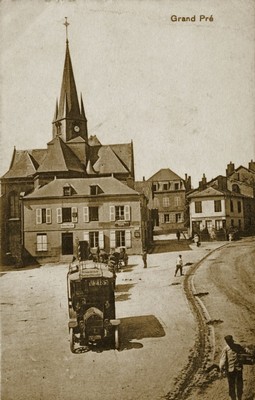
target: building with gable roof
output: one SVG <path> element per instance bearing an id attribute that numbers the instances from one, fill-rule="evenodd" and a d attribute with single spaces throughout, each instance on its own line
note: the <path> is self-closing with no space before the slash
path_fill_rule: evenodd
<path id="1" fill-rule="evenodd" d="M 118 180 L 129 186 L 134 188 L 134 164 L 133 143 L 113 144 L 104 145 L 94 136 L 88 136 L 87 120 L 82 97 L 78 98 L 76 86 L 71 59 L 68 39 L 67 38 L 62 81 L 59 100 L 57 100 L 52 125 L 52 140 L 48 142 L 46 149 L 19 150 L 14 148 L 9 170 L 1 177 L 1 210 L 5 218 L 1 222 L 1 257 L 3 262 L 5 254 L 12 255 L 17 261 L 22 259 L 22 217 L 21 198 L 32 193 L 38 188 L 49 183 L 55 179 L 66 179 L 77 178 L 82 179 L 114 176 Z"/>
<path id="2" fill-rule="evenodd" d="M 39 262 L 71 261 L 73 255 L 78 255 L 78 244 L 84 241 L 88 243 L 90 249 L 95 252 L 98 247 L 108 253 L 119 247 L 124 246 L 129 254 L 140 253 L 145 245 L 147 228 L 146 223 L 143 219 L 143 211 L 146 211 L 147 205 L 145 197 L 113 177 L 96 177 L 90 178 L 55 179 L 49 183 L 36 189 L 23 197 L 23 244 L 26 252 Z"/>
<path id="3" fill-rule="evenodd" d="M 148 206 L 151 212 L 151 230 L 157 231 L 159 233 L 175 233 L 178 231 L 183 231 L 187 229 L 187 224 L 189 223 L 188 212 L 186 197 L 187 192 L 191 189 L 191 178 L 186 175 L 184 180 L 169 168 L 164 168 L 157 172 L 146 181 L 138 182 L 135 183 L 135 189 L 144 194 L 148 199 Z"/>
<path id="4" fill-rule="evenodd" d="M 194 190 L 188 195 L 190 214 L 190 226 L 192 234 L 197 233 L 205 237 L 205 239 L 216 238 L 226 239 L 229 231 L 234 229 L 244 233 L 255 233 L 255 164 L 252 160 L 247 168 L 240 165 L 236 170 L 232 161 L 227 165 L 226 176 L 220 175 L 208 182 L 204 174 L 198 188 Z"/>

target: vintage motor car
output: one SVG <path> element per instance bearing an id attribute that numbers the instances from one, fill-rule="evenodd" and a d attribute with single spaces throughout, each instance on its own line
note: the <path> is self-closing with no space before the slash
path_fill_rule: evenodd
<path id="1" fill-rule="evenodd" d="M 72 352 L 76 353 L 76 346 L 87 346 L 100 344 L 107 344 L 116 349 L 119 349 L 119 331 L 118 329 L 120 322 L 115 316 L 115 275 L 111 268 L 105 263 L 95 262 L 92 260 L 74 261 L 69 266 L 69 270 L 67 274 L 67 284 L 69 317 L 69 323 L 68 323 L 70 339 L 70 348 Z"/>

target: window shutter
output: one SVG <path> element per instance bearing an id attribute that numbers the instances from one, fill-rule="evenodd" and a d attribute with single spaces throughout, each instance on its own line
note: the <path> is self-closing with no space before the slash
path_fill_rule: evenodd
<path id="1" fill-rule="evenodd" d="M 42 222 L 42 210 L 40 209 L 36 209 L 36 224 L 41 224 Z"/>
<path id="2" fill-rule="evenodd" d="M 131 248 L 131 231 L 129 230 L 128 229 L 125 233 L 125 240 L 126 246 L 127 248 Z"/>
<path id="3" fill-rule="evenodd" d="M 77 207 L 72 207 L 72 221 L 73 223 L 77 223 L 78 221 L 78 211 Z"/>
<path id="4" fill-rule="evenodd" d="M 47 234 L 46 234 L 42 236 L 42 242 L 43 250 L 46 251 L 47 251 L 48 247 L 47 242 Z"/>
<path id="5" fill-rule="evenodd" d="M 110 206 L 110 221 L 115 221 L 115 206 Z"/>
<path id="6" fill-rule="evenodd" d="M 60 208 L 58 208 L 56 209 L 57 213 L 57 223 L 62 223 L 62 209 Z"/>
<path id="7" fill-rule="evenodd" d="M 104 249 L 104 233 L 103 231 L 99 231 L 99 247 L 100 249 Z"/>
<path id="8" fill-rule="evenodd" d="M 83 239 L 89 243 L 89 232 L 84 232 L 83 238 L 85 238 Z"/>
<path id="9" fill-rule="evenodd" d="M 50 208 L 46 208 L 46 222 L 47 224 L 51 224 L 52 220 L 51 219 L 51 209 Z"/>
<path id="10" fill-rule="evenodd" d="M 110 231 L 110 248 L 113 249 L 116 247 L 116 242 L 115 231 Z"/>
<path id="11" fill-rule="evenodd" d="M 130 221 L 130 207 L 129 205 L 125 205 L 124 208 L 124 217 L 125 221 Z"/>
<path id="12" fill-rule="evenodd" d="M 164 223 L 164 214 L 161 214 L 160 217 L 161 223 Z"/>
<path id="13" fill-rule="evenodd" d="M 87 223 L 88 221 L 89 223 L 89 207 L 83 207 L 83 222 Z"/>

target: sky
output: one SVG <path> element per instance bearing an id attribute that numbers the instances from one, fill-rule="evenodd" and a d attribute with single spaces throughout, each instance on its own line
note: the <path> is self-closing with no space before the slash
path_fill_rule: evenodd
<path id="1" fill-rule="evenodd" d="M 1 132 L 0 176 L 8 170 L 14 146 L 18 149 L 46 148 L 52 137 L 52 124 L 57 96 L 59 97 L 64 63 L 66 32 L 63 24 L 67 16 L 70 24 L 68 28 L 69 45 L 78 94 L 82 93 L 88 124 L 88 135 L 97 135 L 102 144 L 127 143 L 134 140 L 135 174 L 137 180 L 147 179 L 162 168 L 169 168 L 184 179 L 185 173 L 191 176 L 195 188 L 204 173 L 209 180 L 220 174 L 225 174 L 226 165 L 231 161 L 237 166 L 242 165 L 247 167 L 250 160 L 255 160 L 255 60 L 255 2 L 251 0 L 118 0 L 113 1 L 61 0 L 1 0 L 0 5 L 0 29 L 1 39 L 0 50 L 1 96 L 0 101 Z M 182 17 L 195 17 L 195 21 L 172 21 L 171 15 Z M 211 20 L 200 20 L 200 15 L 212 16 Z"/>

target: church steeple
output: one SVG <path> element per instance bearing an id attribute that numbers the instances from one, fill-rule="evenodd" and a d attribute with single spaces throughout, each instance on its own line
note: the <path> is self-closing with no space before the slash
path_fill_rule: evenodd
<path id="1" fill-rule="evenodd" d="M 66 32 L 66 50 L 63 74 L 59 102 L 57 104 L 53 124 L 53 138 L 60 135 L 64 141 L 66 142 L 80 135 L 87 143 L 87 122 L 81 97 L 81 105 L 80 107 L 75 82 L 69 48 L 69 42 Z M 69 24 L 67 21 L 63 24 L 66 26 L 66 31 Z"/>

